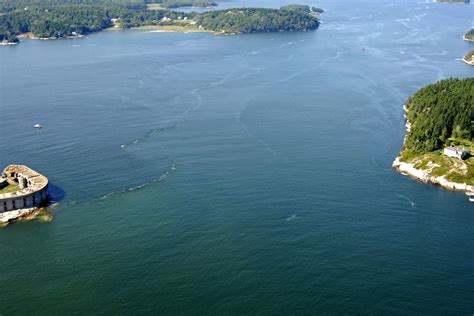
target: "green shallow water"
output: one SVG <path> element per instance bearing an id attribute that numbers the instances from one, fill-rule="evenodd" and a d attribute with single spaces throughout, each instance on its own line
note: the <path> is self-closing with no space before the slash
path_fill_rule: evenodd
<path id="1" fill-rule="evenodd" d="M 31 41 L 0 49 L 0 116 L 0 164 L 25 163 L 47 175 L 53 184 L 52 198 L 59 203 L 52 209 L 53 221 L 46 223 L 36 221 L 16 223 L 0 230 L 0 314 L 92 314 L 105 313 L 224 314 L 352 313 L 391 314 L 471 314 L 474 309 L 474 212 L 465 195 L 410 180 L 390 167 L 402 144 L 404 129 L 402 103 L 420 87 L 443 78 L 472 76 L 474 70 L 456 59 L 471 47 L 460 38 L 472 22 L 472 6 L 442 5 L 400 1 L 371 2 L 349 6 L 342 3 L 321 2 L 326 11 L 321 28 L 315 32 L 216 37 L 208 34 L 154 33 L 145 31 L 103 32 L 81 40 Z M 269 5 L 256 2 L 228 2 L 222 6 Z M 39 122 L 45 127 L 38 131 L 30 127 Z"/>

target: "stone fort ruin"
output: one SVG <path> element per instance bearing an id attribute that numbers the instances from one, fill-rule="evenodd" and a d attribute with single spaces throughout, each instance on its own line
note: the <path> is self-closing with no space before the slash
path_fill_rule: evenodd
<path id="1" fill-rule="evenodd" d="M 0 216 L 3 213 L 19 210 L 28 209 L 34 209 L 46 205 L 48 198 L 48 178 L 24 165 L 11 165 L 5 168 L 0 179 Z"/>

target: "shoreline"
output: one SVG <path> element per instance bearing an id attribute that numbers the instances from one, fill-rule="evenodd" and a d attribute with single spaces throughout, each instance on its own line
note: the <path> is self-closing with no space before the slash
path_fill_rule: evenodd
<path id="1" fill-rule="evenodd" d="M 401 151 L 392 164 L 392 167 L 396 169 L 400 173 L 403 175 L 406 175 L 417 180 L 434 185 L 438 185 L 446 189 L 459 191 L 470 192 L 474 192 L 474 185 L 468 185 L 467 183 L 463 183 L 453 182 L 446 179 L 444 175 L 442 176 L 432 176 L 429 174 L 430 170 L 419 169 L 415 168 L 414 163 L 400 161 Z M 407 136 L 411 128 L 411 124 L 408 119 L 407 110 L 406 104 L 403 105 L 404 112 L 406 132 L 407 132 L 404 138 L 404 143 Z"/>
<path id="2" fill-rule="evenodd" d="M 19 44 L 21 42 L 19 41 L 17 42 L 0 42 L 0 46 L 15 46 Z"/>
<path id="3" fill-rule="evenodd" d="M 165 33 L 179 33 L 211 33 L 215 35 L 219 35 L 223 33 L 213 31 L 199 28 L 188 28 L 181 26 L 168 25 L 164 26 L 154 25 L 145 26 L 133 27 L 128 29 L 116 28 L 112 27 L 96 32 L 74 36 L 56 37 L 45 38 L 41 38 L 34 36 L 31 32 L 19 34 L 18 37 L 20 39 L 28 39 L 46 41 L 52 40 L 73 39 L 77 39 L 86 38 L 90 34 L 102 32 L 107 31 L 116 31 L 139 30 L 144 30 L 157 31 Z M 13 42 L 0 42 L 0 46 L 12 46 L 19 45 L 22 41 L 20 41 L 12 43 Z"/>
<path id="4" fill-rule="evenodd" d="M 463 40 L 470 42 L 474 42 L 474 39 L 469 39 L 464 36 L 463 35 Z"/>
<path id="5" fill-rule="evenodd" d="M 11 211 L 3 212 L 0 213 L 0 226 L 4 226 L 21 219 L 32 219 L 35 217 L 45 209 L 41 207 L 39 208 L 34 207 L 36 208 L 28 208 L 15 210 Z"/>
<path id="6" fill-rule="evenodd" d="M 158 25 L 148 25 L 150 26 L 145 26 L 133 27 L 128 30 L 147 30 L 153 31 L 170 32 L 194 33 L 204 33 L 202 32 L 214 33 L 211 31 L 195 27 L 193 28 L 188 28 L 183 26 L 169 25 L 162 26 Z M 118 28 L 120 29 L 111 29 L 114 30 L 126 30 L 128 29 L 122 29 Z M 105 29 L 108 30 L 112 30 L 110 29 Z"/>
<path id="7" fill-rule="evenodd" d="M 473 61 L 469 61 L 465 59 L 465 56 L 464 58 L 463 56 L 462 61 L 471 66 L 474 66 L 474 62 Z"/>
<path id="8" fill-rule="evenodd" d="M 422 182 L 440 186 L 446 189 L 460 191 L 469 192 L 474 191 L 474 186 L 463 183 L 452 182 L 448 180 L 443 176 L 436 177 L 434 176 L 430 176 L 428 170 L 419 169 L 415 168 L 413 163 L 403 162 L 399 160 L 400 156 L 397 156 L 393 163 L 392 162 L 392 167 L 402 174 L 421 181 Z"/>

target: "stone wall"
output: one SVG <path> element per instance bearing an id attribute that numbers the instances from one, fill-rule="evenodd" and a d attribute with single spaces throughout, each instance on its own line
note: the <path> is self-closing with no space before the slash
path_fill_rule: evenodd
<path id="1" fill-rule="evenodd" d="M 0 213 L 29 208 L 35 208 L 40 207 L 46 204 L 48 200 L 48 181 L 46 177 L 27 167 L 22 165 L 9 165 L 3 172 L 2 176 L 10 182 L 15 182 L 20 186 L 21 190 L 14 192 L 0 194 Z"/>
<path id="2" fill-rule="evenodd" d="M 27 194 L 14 197 L 4 198 L 0 198 L 0 212 L 12 211 L 13 210 L 25 208 L 39 207 L 43 205 L 47 202 L 48 198 L 47 187 L 39 191 Z"/>

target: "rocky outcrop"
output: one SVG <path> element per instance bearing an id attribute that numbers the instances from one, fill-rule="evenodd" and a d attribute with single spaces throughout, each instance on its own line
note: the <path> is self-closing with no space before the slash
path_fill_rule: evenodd
<path id="1" fill-rule="evenodd" d="M 0 212 L 0 224 L 7 224 L 14 221 L 22 218 L 26 218 L 32 216 L 33 216 L 40 211 L 38 208 L 29 208 L 25 209 L 20 209 L 12 211 L 4 212 Z"/>
<path id="2" fill-rule="evenodd" d="M 408 175 L 424 182 L 439 185 L 447 189 L 455 190 L 468 191 L 474 191 L 474 186 L 463 183 L 452 182 L 448 180 L 443 176 L 436 177 L 429 174 L 429 170 L 418 169 L 414 167 L 414 164 L 405 162 L 401 162 L 398 156 L 393 163 L 392 166 L 402 173 Z"/>

